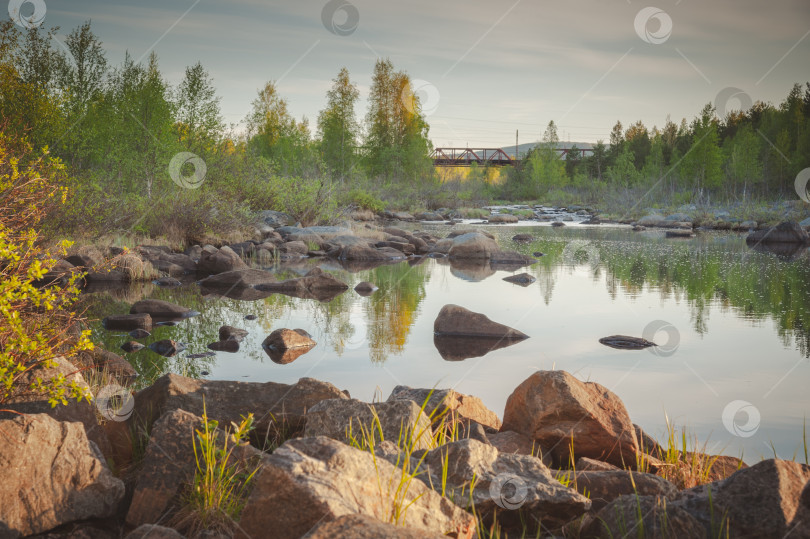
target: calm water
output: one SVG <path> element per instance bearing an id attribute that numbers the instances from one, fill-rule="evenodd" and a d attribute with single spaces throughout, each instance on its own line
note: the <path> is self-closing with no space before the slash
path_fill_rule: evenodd
<path id="1" fill-rule="evenodd" d="M 182 304 L 203 313 L 174 327 L 159 327 L 145 343 L 168 337 L 188 344 L 188 349 L 175 358 L 164 358 L 146 350 L 126 356 L 142 374 L 142 383 L 168 371 L 212 379 L 291 382 L 306 376 L 331 382 L 360 399 L 387 398 L 395 385 L 450 387 L 477 396 L 501 417 L 510 392 L 536 369 L 562 369 L 610 388 L 624 401 L 633 420 L 659 439 L 663 438 L 667 415 L 677 426 L 686 425 L 711 452 L 740 455 L 749 461 L 773 455 L 772 445 L 780 457 L 790 458 L 801 449 L 804 419 L 810 410 L 808 383 L 810 379 L 810 257 L 805 253 L 778 256 L 749 250 L 740 234 L 706 233 L 690 240 L 666 239 L 662 231 L 632 232 L 623 227 L 572 227 L 557 229 L 545 226 L 486 226 L 506 249 L 546 253 L 537 264 L 523 269 L 538 279 L 526 288 L 501 280 L 512 272 L 480 267 L 453 268 L 444 260 L 425 259 L 418 265 L 403 263 L 352 273 L 328 261 L 322 266 L 353 286 L 363 280 L 371 281 L 381 289 L 368 298 L 351 290 L 327 303 L 276 295 L 253 302 L 202 295 L 194 283 L 170 290 L 149 284 L 87 295 L 94 316 L 128 312 L 130 303 L 149 296 Z M 521 330 L 532 338 L 485 355 L 455 362 L 443 359 L 433 342 L 433 323 L 440 308 L 452 302 Z M 267 333 L 281 327 L 306 329 L 319 345 L 290 364 L 275 364 L 260 347 Z M 213 358 L 189 359 L 186 355 L 205 352 L 223 323 L 249 330 L 250 334 L 237 353 L 218 352 Z M 641 336 L 656 324 L 663 328 L 653 339 L 663 347 L 638 351 L 614 350 L 598 343 L 599 338 L 615 334 Z M 96 339 L 115 351 L 128 337 L 105 331 L 95 324 Z M 306 273 L 313 261 L 274 269 L 283 277 Z M 537 241 L 516 245 L 510 238 L 520 232 L 533 234 Z M 420 228 L 444 235 L 450 227 L 425 225 Z M 258 320 L 243 320 L 248 313 L 258 315 Z"/>

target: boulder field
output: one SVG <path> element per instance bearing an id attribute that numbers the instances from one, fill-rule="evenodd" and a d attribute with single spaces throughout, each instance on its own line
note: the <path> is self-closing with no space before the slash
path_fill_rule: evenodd
<path id="1" fill-rule="evenodd" d="M 0 418 L 0 466 L 5 484 L 0 489 L 0 538 L 28 536 L 71 537 L 439 537 L 474 538 L 496 522 L 505 536 L 624 537 L 630 528 L 642 527 L 646 537 L 714 537 L 721 528 L 727 537 L 807 537 L 810 532 L 810 465 L 768 458 L 749 467 L 731 456 L 710 460 L 721 463 L 694 486 L 684 484 L 671 469 L 684 463 L 663 462 L 665 451 L 633 422 L 619 396 L 596 382 L 584 382 L 564 371 L 536 371 L 511 392 L 501 418 L 477 398 L 451 389 L 396 387 L 386 401 L 369 403 L 353 399 L 332 384 L 305 377 L 293 384 L 196 380 L 169 373 L 133 395 L 129 414 L 107 421 L 83 412 L 91 404 L 74 402 L 56 408 L 38 407 L 30 395 L 11 399 Z M 186 500 L 197 470 L 194 441 L 206 415 L 216 444 L 230 440 L 229 464 L 251 475 L 236 522 L 203 532 L 189 524 Z M 224 429 L 252 413 L 255 427 L 246 441 L 234 442 Z M 245 330 L 223 325 L 219 338 L 239 342 Z M 292 330 L 286 347 L 307 346 L 306 337 Z M 62 371 L 50 375 L 82 376 L 64 359 Z M 268 346 L 282 347 L 287 337 L 276 335 Z"/>

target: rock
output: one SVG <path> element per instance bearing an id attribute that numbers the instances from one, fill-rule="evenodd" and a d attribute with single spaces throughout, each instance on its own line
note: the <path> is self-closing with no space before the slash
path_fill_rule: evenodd
<path id="1" fill-rule="evenodd" d="M 264 347 L 282 352 L 294 349 L 310 349 L 316 345 L 315 341 L 310 338 L 307 333 L 299 329 L 293 330 L 282 328 L 274 331 L 263 341 L 262 346 Z"/>
<path id="2" fill-rule="evenodd" d="M 359 222 L 369 221 L 373 221 L 376 219 L 376 215 L 371 210 L 365 209 L 354 210 L 350 215 L 350 218 L 355 221 L 361 221 Z"/>
<path id="3" fill-rule="evenodd" d="M 643 217 L 636 222 L 636 224 L 647 227 L 650 226 L 657 226 L 663 222 L 664 222 L 664 217 L 660 214 L 650 214 Z"/>
<path id="4" fill-rule="evenodd" d="M 554 529 L 583 514 L 591 507 L 591 501 L 557 481 L 540 459 L 528 455 L 512 454 L 501 454 L 494 447 L 474 440 L 467 439 L 446 444 L 425 454 L 422 468 L 426 471 L 416 476 L 421 480 L 441 491 L 444 480 L 447 497 L 464 507 L 474 504 L 476 514 L 481 515 L 488 523 L 496 513 L 498 523 L 509 531 L 523 530 L 524 525 L 532 536 L 539 529 Z M 442 478 L 444 463 L 449 463 L 446 476 Z M 476 481 L 474 488 L 470 494 L 472 479 Z"/>
<path id="5" fill-rule="evenodd" d="M 225 246 L 213 253 L 204 249 L 196 268 L 203 273 L 216 274 L 241 269 L 247 269 L 245 262 L 232 250 L 229 247 Z"/>
<path id="6" fill-rule="evenodd" d="M 370 404 L 357 400 L 334 399 L 321 401 L 307 412 L 304 437 L 325 436 L 349 444 L 352 436 L 361 441 L 363 431 L 379 436 L 376 421 L 379 418 L 379 426 L 382 430 L 382 439 L 396 442 L 408 440 L 417 449 L 429 448 L 432 429 L 430 420 L 415 402 L 404 400 Z"/>
<path id="7" fill-rule="evenodd" d="M 600 343 L 609 347 L 618 349 L 639 350 L 654 346 L 658 346 L 654 343 L 642 338 L 620 335 L 615 335 L 599 339 Z"/>
<path id="8" fill-rule="evenodd" d="M 15 388 L 2 404 L 3 410 L 0 414 L 0 418 L 12 418 L 19 414 L 45 414 L 60 422 L 78 422 L 83 425 L 87 438 L 96 444 L 104 456 L 109 456 L 111 452 L 110 444 L 97 418 L 98 410 L 94 403 L 83 400 L 69 399 L 66 405 L 51 406 L 46 396 L 29 388 L 39 379 L 45 383 L 62 377 L 67 383 L 74 382 L 88 394 L 90 394 L 90 387 L 81 374 L 81 370 L 62 356 L 58 356 L 53 359 L 55 366 L 46 368 L 41 366 L 20 374 L 15 379 Z M 0 431 L 0 438 L 5 437 Z"/>
<path id="9" fill-rule="evenodd" d="M 506 214 L 495 214 L 489 216 L 487 220 L 490 224 L 517 223 L 519 221 L 518 217 L 514 215 Z"/>
<path id="10" fill-rule="evenodd" d="M 138 328 L 140 329 L 135 329 L 129 332 L 129 336 L 135 339 L 142 339 L 151 336 L 151 332 Z"/>
<path id="11" fill-rule="evenodd" d="M 74 422 L 59 422 L 42 413 L 0 420 L 0 468 L 3 472 L 3 487 L 0 491 L 0 506 L 2 513 L 0 520 L 0 536 L 12 538 L 41 533 L 65 523 L 93 518 L 113 517 L 125 492 L 124 483 L 113 476 L 97 446 L 89 441 L 82 426 Z"/>
<path id="12" fill-rule="evenodd" d="M 264 292 L 281 293 L 293 297 L 323 301 L 329 301 L 341 294 L 348 289 L 348 285 L 326 272 L 316 267 L 311 270 L 303 277 L 277 282 L 270 282 L 258 284 L 253 288 Z"/>
<path id="13" fill-rule="evenodd" d="M 232 339 L 237 340 L 235 341 L 240 342 L 249 334 L 246 330 L 233 327 L 233 326 L 224 325 L 219 328 L 219 337 L 221 341 Z"/>
<path id="14" fill-rule="evenodd" d="M 695 236 L 691 229 L 686 229 L 682 230 L 667 230 L 664 237 L 671 238 L 691 238 Z"/>
<path id="15" fill-rule="evenodd" d="M 751 220 L 747 220 L 740 223 L 739 228 L 741 230 L 748 230 L 752 231 L 757 229 L 758 223 L 755 221 Z M 800 226 L 804 227 L 800 222 Z"/>
<path id="16" fill-rule="evenodd" d="M 183 345 L 171 339 L 163 339 L 150 344 L 149 348 L 154 352 L 165 357 L 172 357 L 185 348 Z"/>
<path id="17" fill-rule="evenodd" d="M 583 523 L 579 536 L 583 539 L 597 538 L 602 539 L 621 537 L 641 536 L 650 538 L 673 539 L 687 538 L 702 539 L 707 537 L 706 532 L 698 521 L 686 511 L 669 503 L 664 499 L 647 496 L 625 495 L 614 500 L 595 514 L 595 516 Z"/>
<path id="18" fill-rule="evenodd" d="M 574 467 L 577 472 L 596 471 L 606 472 L 607 471 L 616 471 L 621 469 L 609 463 L 586 457 L 581 457 L 577 459 Z"/>
<path id="19" fill-rule="evenodd" d="M 347 399 L 346 395 L 331 384 L 308 378 L 302 378 L 293 385 L 271 382 L 262 383 L 198 380 L 174 374 L 167 374 L 158 379 L 154 384 L 138 392 L 135 396 L 135 408 L 131 420 L 133 425 L 148 427 L 162 414 L 175 409 L 183 409 L 197 415 L 202 415 L 204 403 L 209 417 L 224 425 L 240 421 L 242 415 L 253 412 L 255 416 L 255 434 L 263 436 L 272 427 L 282 428 L 291 435 L 303 429 L 306 411 L 324 399 Z"/>
<path id="20" fill-rule="evenodd" d="M 505 281 L 522 286 L 527 286 L 535 282 L 536 278 L 525 272 L 520 274 L 508 276 L 502 279 Z"/>
<path id="21" fill-rule="evenodd" d="M 450 258 L 461 259 L 490 259 L 493 253 L 499 252 L 500 250 L 495 240 L 480 233 L 475 232 L 454 236 L 452 245 L 447 253 Z"/>
<path id="22" fill-rule="evenodd" d="M 555 221 L 551 223 L 552 228 L 553 227 L 562 227 L 566 226 L 565 223 L 559 221 Z"/>
<path id="23" fill-rule="evenodd" d="M 102 324 L 106 330 L 144 330 L 148 332 L 152 330 L 152 318 L 149 313 L 143 312 L 138 314 L 122 315 L 114 315 L 106 317 L 102 320 Z"/>
<path id="24" fill-rule="evenodd" d="M 507 340 L 520 340 L 528 338 L 524 333 L 504 325 L 492 321 L 486 316 L 480 313 L 475 313 L 457 305 L 449 304 L 443 307 L 434 322 L 434 334 L 441 336 L 457 336 L 481 338 L 491 338 Z"/>
<path id="25" fill-rule="evenodd" d="M 253 314 L 249 314 L 244 316 L 244 319 L 248 321 L 252 321 L 257 319 L 258 317 L 258 316 Z"/>
<path id="26" fill-rule="evenodd" d="M 646 230 L 646 226 L 638 225 L 633 225 L 631 230 L 635 232 L 645 231 Z"/>
<path id="27" fill-rule="evenodd" d="M 633 424 L 634 429 L 639 447 L 641 452 L 645 454 L 650 455 L 658 459 L 662 459 L 666 453 L 665 449 L 651 436 L 646 433 L 639 425 Z"/>
<path id="28" fill-rule="evenodd" d="M 537 371 L 517 387 L 507 400 L 502 429 L 523 433 L 550 451 L 559 463 L 570 462 L 569 447 L 573 443 L 576 455 L 602 460 L 621 467 L 634 466 L 638 449 L 632 422 L 622 401 L 613 393 L 602 385 L 592 382 L 581 382 L 566 371 Z"/>
<path id="29" fill-rule="evenodd" d="M 162 319 L 176 319 L 185 318 L 196 315 L 197 313 L 189 309 L 166 301 L 154 299 L 144 299 L 133 304 L 130 310 L 131 314 L 145 313 L 150 315 L 153 319 L 157 318 Z M 142 328 L 148 330 L 151 328 Z"/>
<path id="30" fill-rule="evenodd" d="M 403 253 L 404 255 L 409 256 L 414 254 L 415 249 L 413 245 L 404 241 L 382 241 L 374 243 L 374 247 L 378 249 L 387 247 L 392 248 Z"/>
<path id="31" fill-rule="evenodd" d="M 246 288 L 265 283 L 276 283 L 276 278 L 272 273 L 267 271 L 252 268 L 250 269 L 241 269 L 212 275 L 200 281 L 199 285 L 203 288 L 213 289 L 230 288 Z"/>
<path id="32" fill-rule="evenodd" d="M 230 338 L 207 344 L 207 346 L 210 350 L 234 353 L 238 352 L 240 348 L 240 341 L 235 339 Z"/>
<path id="33" fill-rule="evenodd" d="M 580 222 L 581 225 L 597 225 L 602 224 L 602 222 L 599 217 L 595 216 L 591 216 L 591 217 L 587 219 Z"/>
<path id="34" fill-rule="evenodd" d="M 258 218 L 266 224 L 274 228 L 282 227 L 294 223 L 295 219 L 286 213 L 270 210 L 266 210 L 259 213 Z"/>
<path id="35" fill-rule="evenodd" d="M 592 511 L 598 511 L 612 501 L 622 495 L 635 495 L 660 497 L 671 499 L 678 493 L 677 487 L 665 479 L 652 474 L 621 470 L 597 471 L 576 471 L 574 483 L 576 490 L 582 494 L 586 494 L 592 502 Z"/>
<path id="36" fill-rule="evenodd" d="M 810 466 L 788 461 L 769 459 L 738 471 L 726 479 L 682 491 L 670 504 L 684 509 L 696 518 L 710 535 L 716 535 L 712 530 L 718 529 L 724 516 L 727 520 L 725 527 L 731 537 L 745 537 L 781 538 L 787 536 L 807 537 L 810 530 L 810 522 L 795 522 L 803 500 L 802 495 L 810 478 Z"/>
<path id="37" fill-rule="evenodd" d="M 667 216 L 664 220 L 670 222 L 691 222 L 693 218 L 689 215 L 684 213 L 675 213 Z"/>
<path id="38" fill-rule="evenodd" d="M 276 539 L 297 539 L 313 529 L 316 525 L 332 521 L 349 514 L 359 514 L 388 522 L 393 514 L 395 500 L 398 507 L 408 507 L 399 516 L 398 526 L 428 534 L 455 533 L 458 539 L 471 539 L 475 532 L 475 520 L 470 514 L 446 500 L 419 481 L 411 481 L 405 490 L 397 493 L 387 488 L 394 488 L 403 472 L 381 459 L 374 459 L 371 453 L 359 450 L 325 437 L 291 439 L 271 454 L 263 457 L 261 469 L 254 481 L 254 486 L 242 513 L 239 524 L 242 537 L 264 537 L 270 529 Z"/>
<path id="39" fill-rule="evenodd" d="M 354 237 L 354 233 L 350 228 L 337 226 L 314 226 L 305 228 L 293 227 L 283 227 L 277 230 L 287 241 L 300 241 L 305 243 L 311 241 L 318 243 L 335 240 L 336 238 L 347 237 Z"/>
<path id="40" fill-rule="evenodd" d="M 256 250 L 256 244 L 252 241 L 246 241 L 228 245 L 229 248 L 241 258 L 247 258 L 251 256 Z"/>
<path id="41" fill-rule="evenodd" d="M 440 417 L 449 416 L 471 420 L 496 430 L 501 427 L 501 423 L 496 414 L 487 408 L 479 398 L 459 393 L 452 389 L 417 389 L 402 385 L 396 385 L 386 402 L 405 401 L 411 401 L 424 410 L 427 415 L 435 420 Z"/>
<path id="42" fill-rule="evenodd" d="M 369 296 L 379 289 L 378 287 L 371 283 L 366 281 L 363 281 L 356 285 L 354 289 L 356 292 L 362 296 Z"/>
<path id="43" fill-rule="evenodd" d="M 537 456 L 537 450 L 539 447 L 528 437 L 523 434 L 512 431 L 502 431 L 497 433 L 487 435 L 489 443 L 495 447 L 500 453 L 511 454 L 520 454 Z"/>
<path id="44" fill-rule="evenodd" d="M 171 528 L 150 524 L 143 524 L 125 536 L 125 539 L 185 539 L 183 535 Z"/>
<path id="45" fill-rule="evenodd" d="M 135 341 L 129 341 L 121 344 L 121 349 L 127 353 L 131 353 L 136 352 L 146 347 L 142 344 Z"/>
<path id="46" fill-rule="evenodd" d="M 281 350 L 265 347 L 263 349 L 273 362 L 284 365 L 291 363 L 303 355 L 309 352 L 312 348 L 306 348 L 302 347 L 285 350 Z"/>
<path id="47" fill-rule="evenodd" d="M 192 480 L 197 466 L 194 450 L 195 429 L 201 428 L 202 418 L 183 410 L 173 410 L 162 416 L 151 428 L 150 438 L 138 472 L 131 504 L 126 515 L 126 523 L 131 526 L 164 522 L 177 510 L 177 498 Z M 236 446 L 232 455 L 233 463 L 259 459 L 261 452 L 247 444 Z M 220 444 L 224 434 L 220 433 Z"/>
<path id="48" fill-rule="evenodd" d="M 536 257 L 540 257 L 544 256 L 544 253 L 537 251 L 538 252 L 533 252 L 532 256 Z"/>
<path id="49" fill-rule="evenodd" d="M 374 518 L 360 514 L 348 514 L 335 519 L 319 524 L 301 539 L 332 539 L 336 538 L 347 539 L 378 539 L 382 538 L 391 539 L 447 539 L 447 536 L 440 533 L 431 533 L 420 530 L 409 529 L 382 522 Z"/>
<path id="50" fill-rule="evenodd" d="M 534 240 L 534 237 L 530 234 L 517 234 L 512 237 L 513 242 L 514 241 L 523 242 L 528 242 Z"/>
<path id="51" fill-rule="evenodd" d="M 394 260 L 401 260 L 405 258 L 404 254 L 394 249 L 387 248 L 377 249 L 367 246 L 355 245 L 357 246 L 348 246 L 341 249 L 338 254 L 338 259 L 343 260 L 377 261 L 382 262 Z"/>
<path id="52" fill-rule="evenodd" d="M 92 351 L 92 357 L 96 368 L 107 372 L 111 375 L 122 385 L 130 385 L 135 382 L 138 374 L 134 368 L 127 360 L 116 354 L 97 347 Z"/>
<path id="53" fill-rule="evenodd" d="M 278 250 L 282 253 L 294 255 L 304 256 L 308 253 L 309 249 L 307 244 L 303 241 L 289 241 L 278 246 Z"/>
<path id="54" fill-rule="evenodd" d="M 746 241 L 748 244 L 755 243 L 790 243 L 805 244 L 810 243 L 810 235 L 798 223 L 792 222 L 783 222 L 775 227 L 763 230 L 758 230 L 751 233 L 747 236 Z"/>

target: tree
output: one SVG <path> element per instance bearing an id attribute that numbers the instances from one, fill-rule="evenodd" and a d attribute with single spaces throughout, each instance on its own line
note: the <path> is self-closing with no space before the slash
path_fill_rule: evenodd
<path id="1" fill-rule="evenodd" d="M 351 82 L 348 71 L 344 66 L 333 81 L 333 85 L 327 94 L 327 106 L 318 116 L 318 129 L 321 153 L 328 167 L 334 172 L 337 177 L 345 178 L 354 166 L 355 151 L 360 134 L 360 128 L 355 116 L 355 106 L 359 97 L 359 92 L 355 84 Z"/>
<path id="2" fill-rule="evenodd" d="M 648 131 L 644 124 L 639 120 L 628 128 L 625 134 L 625 142 L 629 147 L 634 159 L 634 164 L 637 170 L 640 170 L 644 164 L 651 147 L 651 143 Z"/>
<path id="3" fill-rule="evenodd" d="M 621 122 L 617 121 L 610 133 L 610 144 L 608 158 L 608 165 L 614 164 L 622 150 L 624 143 L 624 130 Z"/>
<path id="4" fill-rule="evenodd" d="M 726 175 L 732 186 L 742 186 L 744 195 L 754 186 L 761 182 L 763 170 L 760 155 L 762 145 L 760 137 L 754 133 L 753 129 L 749 124 L 745 124 L 738 130 L 733 138 L 727 140 L 725 146 L 726 161 L 725 165 Z"/>
<path id="5" fill-rule="evenodd" d="M 279 95 L 274 81 L 269 81 L 258 93 L 257 97 L 252 103 L 252 110 L 246 120 L 249 138 L 252 146 L 262 153 L 269 153 L 282 137 L 288 136 L 291 132 L 295 123 L 288 111 L 287 101 Z"/>
<path id="6" fill-rule="evenodd" d="M 611 183 L 616 185 L 631 186 L 637 183 L 639 176 L 634 164 L 634 157 L 628 146 L 623 146 L 613 165 L 608 168 L 607 175 L 608 179 Z"/>
<path id="7" fill-rule="evenodd" d="M 695 119 L 692 124 L 692 144 L 691 148 L 684 158 L 683 165 L 683 174 L 697 190 L 719 187 L 722 180 L 722 154 L 718 144 L 718 129 L 713 107 L 710 102 L 702 110 L 700 116 Z"/>
<path id="8" fill-rule="evenodd" d="M 599 139 L 593 149 L 591 156 L 585 158 L 586 164 L 588 168 L 588 173 L 594 178 L 600 181 L 603 180 L 603 173 L 606 166 L 607 152 L 607 148 L 603 141 Z"/>
<path id="9" fill-rule="evenodd" d="M 177 111 L 176 116 L 178 133 L 180 142 L 190 151 L 199 155 L 209 154 L 221 136 L 224 128 L 219 104 L 221 100 L 216 94 L 212 79 L 199 61 L 198 62 L 192 66 L 186 68 L 184 78 L 177 89 L 175 97 Z"/>
<path id="10" fill-rule="evenodd" d="M 405 72 L 395 72 L 390 59 L 379 59 L 375 65 L 369 99 L 369 107 L 366 118 L 367 130 L 365 159 L 367 168 L 370 174 L 388 178 L 407 177 L 414 179 L 427 176 L 430 170 L 429 154 L 431 145 L 428 135 L 429 127 L 422 114 L 420 100 L 413 90 L 409 76 Z"/>

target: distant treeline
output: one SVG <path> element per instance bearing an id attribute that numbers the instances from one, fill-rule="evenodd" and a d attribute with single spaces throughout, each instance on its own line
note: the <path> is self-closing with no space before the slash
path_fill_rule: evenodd
<path id="1" fill-rule="evenodd" d="M 206 209 L 206 220 L 224 204 L 230 211 L 275 208 L 291 211 L 313 221 L 328 219 L 335 204 L 354 204 L 380 210 L 385 200 L 401 206 L 433 206 L 483 202 L 496 199 L 537 200 L 563 188 L 597 185 L 607 189 L 654 186 L 688 192 L 687 199 L 717 192 L 725 196 L 779 197 L 791 191 L 796 173 L 810 165 L 810 84 L 794 86 L 779 106 L 757 102 L 748 111 L 734 111 L 720 119 L 708 104 L 691 123 L 667 121 L 663 127 L 649 129 L 639 121 L 625 129 L 618 121 L 607 144 L 600 140 L 586 158 L 572 151 L 561 161 L 553 149 L 558 140 L 556 126 L 550 122 L 540 145 L 530 153 L 524 165 L 508 172 L 506 181 L 491 185 L 480 171 L 472 171 L 466 186 L 441 184 L 431 165 L 429 128 L 409 76 L 384 59 L 375 63 L 365 119 L 358 119 L 359 91 L 345 68 L 339 70 L 312 131 L 308 118 L 294 119 L 273 80 L 260 89 L 241 127 L 225 125 L 213 80 L 200 62 L 188 67 L 178 86 L 167 83 L 154 52 L 139 60 L 127 54 L 120 65 L 112 66 L 89 21 L 73 30 L 58 44 L 55 28 L 22 30 L 9 20 L 0 24 L 0 112 L 3 132 L 49 150 L 67 164 L 83 209 L 93 209 L 94 223 L 83 222 L 77 215 L 65 215 L 64 226 L 106 226 L 111 218 L 117 227 L 127 227 L 130 218 L 119 210 L 123 200 L 133 209 L 158 195 L 191 197 L 171 181 L 168 164 L 182 151 L 201 157 L 207 171 L 194 203 Z M 195 171 L 193 163 L 186 163 L 179 172 L 186 177 Z M 120 204 L 116 212 L 107 208 L 114 200 Z"/>

